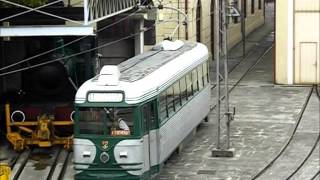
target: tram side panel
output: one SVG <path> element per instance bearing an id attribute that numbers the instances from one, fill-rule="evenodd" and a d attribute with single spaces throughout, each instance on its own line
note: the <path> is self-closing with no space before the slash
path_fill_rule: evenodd
<path id="1" fill-rule="evenodd" d="M 160 127 L 159 131 L 160 137 L 160 163 L 163 163 L 171 154 L 177 147 L 192 131 L 208 114 L 210 111 L 210 96 L 210 86 L 207 86 L 198 94 L 179 111 L 173 117 Z"/>

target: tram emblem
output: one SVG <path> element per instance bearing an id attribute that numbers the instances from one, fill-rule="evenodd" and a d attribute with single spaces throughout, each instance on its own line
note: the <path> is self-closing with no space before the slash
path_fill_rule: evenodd
<path id="1" fill-rule="evenodd" d="M 105 141 L 102 141 L 102 149 L 107 150 L 109 147 L 109 142 L 107 140 L 103 140 Z"/>

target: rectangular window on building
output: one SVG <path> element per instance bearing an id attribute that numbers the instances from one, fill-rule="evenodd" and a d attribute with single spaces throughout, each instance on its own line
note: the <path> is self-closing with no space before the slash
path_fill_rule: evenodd
<path id="1" fill-rule="evenodd" d="M 244 16 L 246 19 L 247 15 L 247 0 L 244 0 L 243 3 L 244 3 L 243 6 Z"/>
<path id="2" fill-rule="evenodd" d="M 258 0 L 258 6 L 259 10 L 262 9 L 262 0 Z"/>
<path id="3" fill-rule="evenodd" d="M 234 16 L 232 18 L 234 24 L 235 24 L 239 23 L 239 18 L 240 17 Z M 233 2 L 233 6 L 238 9 L 239 9 L 239 4 L 238 0 L 234 0 Z"/>
<path id="4" fill-rule="evenodd" d="M 251 0 L 251 14 L 254 14 L 255 12 L 255 0 Z"/>

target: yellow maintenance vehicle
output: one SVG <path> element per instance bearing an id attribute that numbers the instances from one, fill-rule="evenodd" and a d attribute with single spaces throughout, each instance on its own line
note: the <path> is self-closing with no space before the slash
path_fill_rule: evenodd
<path id="1" fill-rule="evenodd" d="M 4 163 L 0 163 L 0 180 L 8 180 L 10 179 L 11 171 L 11 170 L 8 164 Z"/>
<path id="2" fill-rule="evenodd" d="M 73 139 L 73 135 L 66 136 L 62 137 L 56 134 L 56 129 L 60 127 L 69 127 L 71 130 L 73 126 L 73 117 L 74 111 L 71 111 L 65 119 L 59 119 L 53 114 L 48 114 L 35 111 L 35 110 L 31 111 L 27 109 L 17 109 L 11 112 L 9 102 L 5 106 L 6 128 L 7 132 L 6 136 L 9 142 L 13 145 L 13 150 L 20 151 L 31 145 L 37 145 L 40 147 L 49 147 L 59 144 L 64 145 L 65 148 L 71 148 Z M 28 114 L 36 114 L 33 116 L 28 116 Z M 33 117 L 33 119 L 28 119 L 28 117 Z"/>

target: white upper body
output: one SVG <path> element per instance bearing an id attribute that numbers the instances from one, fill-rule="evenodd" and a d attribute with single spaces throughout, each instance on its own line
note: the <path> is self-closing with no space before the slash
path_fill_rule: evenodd
<path id="1" fill-rule="evenodd" d="M 77 91 L 75 99 L 75 103 L 83 103 L 89 100 L 87 98 L 89 92 L 124 92 L 124 96 L 123 99 L 126 104 L 135 104 L 148 99 L 158 94 L 171 84 L 179 79 L 189 71 L 196 67 L 208 59 L 208 50 L 206 46 L 200 43 L 190 43 L 186 44 L 181 41 L 175 42 L 166 42 L 161 45 L 170 44 L 167 48 L 160 45 L 160 49 L 147 52 L 132 58 L 116 66 L 104 66 L 99 75 L 85 82 Z M 117 97 L 113 96 L 105 97 L 97 95 L 97 96 L 91 98 L 103 102 L 108 101 L 107 98 L 113 98 L 113 103 Z M 176 43 L 178 47 L 176 47 L 171 43 Z M 154 47 L 159 48 L 159 45 Z"/>

